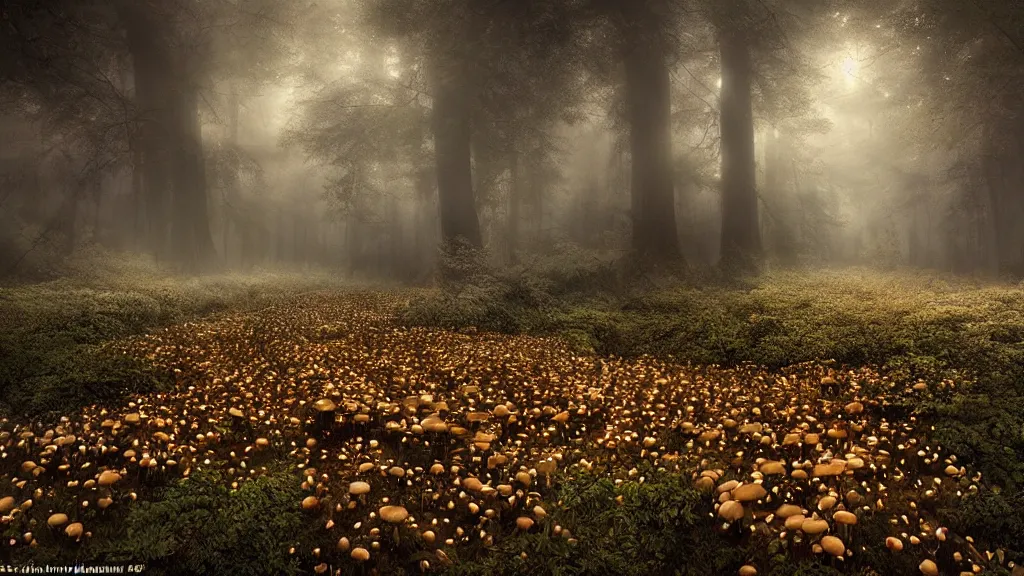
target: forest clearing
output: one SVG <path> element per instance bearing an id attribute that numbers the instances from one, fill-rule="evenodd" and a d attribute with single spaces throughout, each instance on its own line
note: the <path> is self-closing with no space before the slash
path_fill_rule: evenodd
<path id="1" fill-rule="evenodd" d="M 1021 289 L 931 276 L 851 270 L 770 276 L 748 286 L 702 289 L 669 284 L 646 293 L 644 312 L 627 298 L 591 310 L 591 327 L 564 303 L 587 301 L 579 295 L 550 297 L 548 335 L 504 334 L 465 324 L 459 332 L 412 325 L 443 309 L 458 323 L 471 317 L 436 291 L 332 286 L 325 279 L 237 278 L 202 280 L 164 294 L 151 282 L 85 289 L 73 307 L 18 288 L 3 291 L 4 317 L 34 319 L 23 325 L 55 343 L 82 343 L 65 378 L 51 381 L 38 364 L 5 373 L 2 470 L 4 539 L 2 563 L 144 563 L 148 573 L 343 573 L 561 574 L 748 573 L 772 574 L 1015 573 L 1022 554 L 1022 419 L 1019 407 L 1024 307 Z M 33 379 L 35 395 L 46 381 L 46 398 L 16 395 L 16 379 Z M 472 297 L 473 305 L 507 306 L 507 291 Z M 580 350 L 579 334 L 592 333 L 605 355 Z M 173 310 L 181 302 L 202 303 L 203 296 L 217 299 L 208 310 Z M 126 371 L 140 376 L 129 391 L 116 379 Z M 245 309 L 238 304 L 256 293 L 266 299 Z M 621 357 L 610 351 L 622 337 L 630 339 Z"/>
<path id="2" fill-rule="evenodd" d="M 1024 0 L 2 0 L 0 4 L 0 574 L 114 573 L 158 575 L 791 576 L 1024 576 Z"/>

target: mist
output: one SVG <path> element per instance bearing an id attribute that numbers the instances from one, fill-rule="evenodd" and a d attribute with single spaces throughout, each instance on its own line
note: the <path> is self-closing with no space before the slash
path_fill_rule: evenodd
<path id="1" fill-rule="evenodd" d="M 84 247 L 139 253 L 182 272 L 308 266 L 421 283 L 430 280 L 438 244 L 462 239 L 503 265 L 568 244 L 709 268 L 721 265 L 752 272 L 778 267 L 835 265 L 900 266 L 1019 279 L 1024 257 L 1020 233 L 1018 91 L 1023 53 L 1015 33 L 1017 9 L 994 2 L 980 6 L 849 3 L 616 8 L 580 2 L 492 7 L 468 14 L 456 5 L 342 2 L 284 3 L 257 2 L 76 4 L 51 12 L 28 1 L 10 4 L 4 41 L 4 275 L 59 273 L 59 260 Z"/>
<path id="2" fill-rule="evenodd" d="M 5 0 L 0 15 L 0 570 L 83 565 L 164 574 L 993 574 L 1021 575 L 1024 556 L 1024 3 L 1005 0 Z"/>

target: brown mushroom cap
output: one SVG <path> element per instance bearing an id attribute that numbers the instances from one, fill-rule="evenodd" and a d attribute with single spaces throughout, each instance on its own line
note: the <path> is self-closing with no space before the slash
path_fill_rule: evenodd
<path id="1" fill-rule="evenodd" d="M 842 556 L 845 551 L 845 545 L 839 538 L 830 535 L 822 537 L 820 543 L 824 551 L 833 556 L 837 557 Z"/>
<path id="2" fill-rule="evenodd" d="M 328 412 L 335 411 L 337 408 L 336 404 L 329 398 L 323 398 L 318 400 L 314 404 L 314 409 L 319 412 Z"/>
<path id="3" fill-rule="evenodd" d="M 442 433 L 448 431 L 448 425 L 436 416 L 429 416 L 421 421 L 421 425 L 425 431 L 435 433 Z"/>
<path id="4" fill-rule="evenodd" d="M 818 477 L 835 476 L 841 475 L 845 470 L 846 465 L 845 462 L 834 462 L 836 461 L 826 464 L 818 464 L 813 467 L 812 476 Z"/>
<path id="5" fill-rule="evenodd" d="M 827 531 L 829 527 L 827 522 L 825 520 L 805 519 L 801 526 L 801 531 L 807 534 L 819 534 Z"/>
<path id="6" fill-rule="evenodd" d="M 929 559 L 925 559 L 920 563 L 919 568 L 920 572 L 926 576 L 938 576 L 939 572 L 938 568 L 935 562 Z"/>
<path id="7" fill-rule="evenodd" d="M 903 551 L 902 550 L 904 546 L 902 540 L 898 538 L 890 536 L 886 538 L 885 543 L 886 547 L 891 550 L 895 552 Z"/>
<path id="8" fill-rule="evenodd" d="M 361 481 L 354 481 L 349 484 L 349 494 L 357 496 L 365 494 L 369 492 L 371 488 L 369 484 L 365 482 Z"/>
<path id="9" fill-rule="evenodd" d="M 409 516 L 408 511 L 402 506 L 389 505 L 381 507 L 379 510 L 380 517 L 387 522 L 392 523 L 401 523 Z"/>
<path id="10" fill-rule="evenodd" d="M 738 572 L 739 576 L 756 576 L 758 572 L 754 566 L 750 565 L 745 565 L 740 568 Z"/>
<path id="11" fill-rule="evenodd" d="M 519 530 L 526 531 L 530 529 L 534 524 L 534 520 L 528 517 L 524 516 L 519 516 L 516 521 L 516 525 Z"/>
<path id="12" fill-rule="evenodd" d="M 56 513 L 51 515 L 47 521 L 47 524 L 52 527 L 56 527 L 61 526 L 67 523 L 69 519 L 67 515 L 62 513 Z"/>
<path id="13" fill-rule="evenodd" d="M 369 560 L 370 556 L 369 551 L 362 547 L 358 547 L 353 549 L 349 556 L 355 560 L 361 562 Z"/>
<path id="14" fill-rule="evenodd" d="M 786 519 L 784 525 L 787 530 L 797 530 L 801 529 L 803 523 L 806 519 L 803 514 L 796 514 L 787 518 Z"/>
<path id="15" fill-rule="evenodd" d="M 849 525 L 853 525 L 857 524 L 857 516 L 849 511 L 841 510 L 834 513 L 833 517 L 836 522 L 840 524 Z"/>
<path id="16" fill-rule="evenodd" d="M 120 475 L 116 472 L 110 470 L 106 470 L 99 475 L 98 484 L 103 487 L 110 486 L 116 483 L 121 479 Z"/>
<path id="17" fill-rule="evenodd" d="M 742 518 L 745 512 L 743 506 L 739 501 L 734 500 L 730 500 L 720 505 L 717 515 L 729 522 L 733 522 Z"/>
<path id="18" fill-rule="evenodd" d="M 68 525 L 65 529 L 65 533 L 68 537 L 73 538 L 79 538 L 83 535 L 84 528 L 82 524 L 78 522 Z"/>
<path id="19" fill-rule="evenodd" d="M 800 507 L 793 504 L 782 504 L 777 510 L 775 514 L 779 517 L 785 519 L 802 513 L 802 509 Z"/>
<path id="20" fill-rule="evenodd" d="M 319 499 L 314 496 L 309 496 L 304 498 L 301 504 L 303 510 L 313 510 L 319 506 Z"/>
<path id="21" fill-rule="evenodd" d="M 16 502 L 14 498 L 10 496 L 0 498 L 0 514 L 5 514 L 9 512 L 15 508 Z"/>
<path id="22" fill-rule="evenodd" d="M 739 502 L 749 502 L 758 500 L 767 495 L 767 492 L 762 485 L 754 483 L 739 486 L 732 491 L 732 497 Z"/>

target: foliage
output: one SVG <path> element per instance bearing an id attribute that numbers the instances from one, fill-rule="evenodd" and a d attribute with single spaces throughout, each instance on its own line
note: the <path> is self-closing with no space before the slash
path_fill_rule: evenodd
<path id="1" fill-rule="evenodd" d="M 58 281 L 0 289 L 0 412 L 27 414 L 33 416 L 64 413 L 86 404 L 117 400 L 127 394 L 161 389 L 167 385 L 167 374 L 157 373 L 139 360 L 121 356 L 105 343 L 150 329 L 230 309 L 255 308 L 268 305 L 278 298 L 335 284 L 334 280 L 322 275 L 221 275 L 182 280 L 165 274 L 143 261 L 110 254 L 85 253 L 65 266 L 70 275 Z"/>
<path id="2" fill-rule="evenodd" d="M 880 273 L 854 270 L 807 273 L 774 273 L 748 286 L 693 286 L 683 283 L 644 290 L 626 289 L 614 294 L 596 287 L 560 297 L 527 276 L 516 275 L 515 285 L 495 280 L 485 286 L 469 285 L 460 297 L 444 293 L 426 296 L 412 303 L 405 313 L 406 322 L 457 327 L 472 325 L 486 329 L 560 335 L 581 349 L 607 355 L 636 356 L 647 354 L 693 363 L 732 365 L 748 362 L 774 367 L 827 358 L 846 365 L 872 364 L 885 367 L 894 416 L 908 416 L 912 411 L 934 423 L 934 439 L 982 471 L 985 479 L 1013 496 L 1024 484 L 1024 417 L 1018 408 L 1024 401 L 1024 302 L 1020 288 L 912 273 Z M 516 284 L 544 288 L 532 297 L 543 306 L 533 306 L 509 296 Z M 931 386 L 925 394 L 910 395 L 908 388 L 919 380 Z M 994 541 L 1006 546 L 1012 543 L 1007 532 L 992 531 Z M 956 388 L 938 388 L 943 379 L 953 382 Z"/>
<path id="3" fill-rule="evenodd" d="M 687 478 L 679 475 L 656 473 L 644 482 L 628 481 L 617 485 L 610 479 L 593 475 L 564 479 L 556 490 L 561 505 L 555 508 L 552 516 L 544 520 L 542 532 L 517 536 L 502 541 L 497 548 L 476 559 L 462 558 L 450 572 L 454 574 L 591 574 L 595 575 L 694 574 L 722 573 L 725 567 L 742 563 L 739 550 L 729 550 L 730 544 L 707 528 L 704 519 L 712 509 L 711 503 L 694 491 Z M 574 542 L 551 536 L 554 525 L 570 529 Z"/>
<path id="4" fill-rule="evenodd" d="M 292 476 L 286 473 L 267 474 L 241 484 L 237 490 L 230 489 L 225 478 L 214 472 L 201 472 L 164 489 L 155 500 L 139 503 L 132 507 L 124 523 L 125 537 L 110 544 L 103 554 L 109 562 L 146 562 L 148 572 L 155 574 L 201 574 L 282 575 L 299 573 L 298 559 L 289 555 L 286 540 L 307 538 L 311 530 L 295 503 L 302 499 L 302 492 Z"/>

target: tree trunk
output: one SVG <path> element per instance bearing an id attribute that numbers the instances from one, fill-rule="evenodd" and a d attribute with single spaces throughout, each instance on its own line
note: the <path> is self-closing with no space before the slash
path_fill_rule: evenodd
<path id="1" fill-rule="evenodd" d="M 141 173 L 138 183 L 142 193 L 138 196 L 145 217 L 146 247 L 158 260 L 166 258 L 167 246 L 170 166 L 172 156 L 168 145 L 168 96 L 173 86 L 165 74 L 170 68 L 170 59 L 162 42 L 163 34 L 153 17 L 138 4 L 126 0 L 118 5 L 132 59 L 136 111 L 138 115 L 138 155 L 133 168 Z"/>
<path id="2" fill-rule="evenodd" d="M 209 212 L 207 202 L 207 185 L 198 110 L 198 96 L 195 86 L 179 85 L 174 96 L 175 169 L 173 178 L 174 188 L 172 199 L 174 207 L 173 214 L 172 236 L 178 262 L 186 271 L 193 272 L 206 268 L 212 264 L 216 256 L 209 224 Z"/>
<path id="3" fill-rule="evenodd" d="M 509 158 L 510 185 L 509 190 L 506 241 L 508 262 L 513 264 L 517 263 L 517 252 L 519 248 L 520 219 L 522 192 L 521 188 L 522 184 L 518 155 L 517 151 L 512 151 Z"/>
<path id="4" fill-rule="evenodd" d="M 415 234 L 419 263 L 416 267 L 417 280 L 426 280 L 433 267 L 437 239 L 436 226 L 437 212 L 433 211 L 433 199 L 436 180 L 433 170 L 425 166 L 416 173 L 416 192 L 417 214 Z"/>
<path id="5" fill-rule="evenodd" d="M 433 80 L 434 86 L 432 118 L 442 240 L 446 242 L 462 239 L 472 247 L 478 248 L 483 247 L 474 196 L 471 163 L 470 100 L 467 96 L 463 68 L 458 63 L 435 67 Z"/>
<path id="6" fill-rule="evenodd" d="M 674 259 L 680 257 L 675 211 L 670 118 L 671 107 L 670 92 L 670 74 L 667 64 L 664 43 L 657 39 L 657 29 L 660 25 L 653 14 L 637 3 L 627 7 L 628 39 L 625 57 L 627 114 L 629 118 L 632 167 L 633 247 L 641 256 L 659 259 Z"/>
<path id="7" fill-rule="evenodd" d="M 722 79 L 721 96 L 721 154 L 722 216 L 721 257 L 723 266 L 739 273 L 755 273 L 759 271 L 762 255 L 759 227 L 751 89 L 752 64 L 748 47 L 742 35 L 725 32 L 720 37 Z"/>

